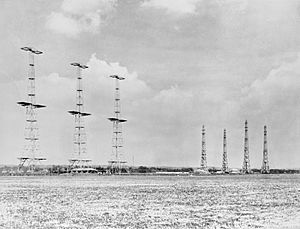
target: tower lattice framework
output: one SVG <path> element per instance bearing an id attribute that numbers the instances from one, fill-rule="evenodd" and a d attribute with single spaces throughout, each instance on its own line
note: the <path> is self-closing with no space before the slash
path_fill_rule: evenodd
<path id="1" fill-rule="evenodd" d="M 227 149 L 227 144 L 226 129 L 224 129 L 223 142 L 223 155 L 222 168 L 222 172 L 224 173 L 228 173 L 229 171 L 228 164 Z"/>
<path id="2" fill-rule="evenodd" d="M 267 138 L 267 127 L 265 124 L 264 129 L 264 136 L 263 153 L 263 160 L 262 164 L 261 173 L 270 173 L 269 164 L 268 155 Z"/>
<path id="3" fill-rule="evenodd" d="M 122 127 L 122 123 L 126 122 L 128 120 L 121 118 L 121 113 L 120 92 L 120 81 L 124 80 L 126 78 L 115 75 L 112 75 L 111 78 L 115 79 L 115 84 L 114 105 L 114 117 L 107 118 L 113 123 L 112 149 L 112 159 L 108 162 L 109 164 L 109 172 L 113 174 L 117 174 L 122 172 L 123 165 L 127 162 L 123 160 L 122 159 L 123 154 L 122 150 L 123 146 Z"/>
<path id="4" fill-rule="evenodd" d="M 76 108 L 77 109 L 68 111 L 70 114 L 74 116 L 75 122 L 75 128 L 73 140 L 74 146 L 74 150 L 73 155 L 69 160 L 71 169 L 72 168 L 81 167 L 85 167 L 91 160 L 87 158 L 87 139 L 84 122 L 84 117 L 91 115 L 92 114 L 84 112 L 83 86 L 82 83 L 82 70 L 83 70 L 89 67 L 88 66 L 80 64 L 81 63 L 71 63 L 72 66 L 76 67 L 77 84 L 76 93 Z"/>
<path id="5" fill-rule="evenodd" d="M 244 148 L 244 158 L 242 171 L 243 173 L 247 173 L 247 174 L 251 173 L 250 165 L 249 150 L 249 144 L 248 127 L 248 123 L 246 119 L 245 124 L 245 131 Z"/>
<path id="6" fill-rule="evenodd" d="M 203 124 L 202 129 L 202 144 L 201 155 L 201 159 L 200 168 L 203 170 L 207 170 L 207 163 L 206 148 L 206 144 L 205 131 L 205 127 Z"/>
<path id="7" fill-rule="evenodd" d="M 29 62 L 28 79 L 28 83 L 27 94 L 28 100 L 26 101 L 16 102 L 20 105 L 26 109 L 26 114 L 25 137 L 25 144 L 24 149 L 19 158 L 19 169 L 27 165 L 29 171 L 33 171 L 37 168 L 35 167 L 42 161 L 47 159 L 41 156 L 41 153 L 39 147 L 39 134 L 37 120 L 37 109 L 46 107 L 45 105 L 37 104 L 36 101 L 36 97 L 35 78 L 36 80 L 35 71 L 35 67 L 34 56 L 44 53 L 35 49 L 31 47 L 24 47 L 20 49 L 27 52 L 28 52 Z"/>

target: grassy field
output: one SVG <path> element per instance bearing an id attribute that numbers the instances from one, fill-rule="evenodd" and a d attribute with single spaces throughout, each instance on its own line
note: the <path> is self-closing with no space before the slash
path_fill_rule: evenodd
<path id="1" fill-rule="evenodd" d="M 300 227 L 300 175 L 251 175 L 247 176 L 209 176 L 205 177 L 123 176 L 52 177 L 0 177 L 0 228 L 7 228 L 286 228 L 295 229 Z"/>

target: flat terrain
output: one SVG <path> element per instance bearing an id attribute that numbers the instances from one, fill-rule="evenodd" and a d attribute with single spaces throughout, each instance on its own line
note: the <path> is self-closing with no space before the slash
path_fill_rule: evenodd
<path id="1" fill-rule="evenodd" d="M 240 176 L 231 176 L 176 177 L 159 176 L 113 176 L 61 177 L 0 177 L 0 228 L 150 228 L 288 228 L 292 229 L 300 228 L 300 175 L 258 175 Z"/>

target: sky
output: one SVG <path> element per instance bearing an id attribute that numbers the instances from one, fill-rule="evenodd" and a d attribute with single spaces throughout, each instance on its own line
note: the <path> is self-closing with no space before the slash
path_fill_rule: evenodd
<path id="1" fill-rule="evenodd" d="M 111 158 L 112 124 L 106 118 L 113 116 L 113 98 L 114 82 L 108 75 L 117 74 L 126 78 L 121 84 L 122 117 L 129 120 L 123 127 L 124 147 L 124 158 L 129 165 L 164 166 L 181 166 L 198 167 L 200 163 L 202 124 L 206 129 L 207 162 L 209 166 L 222 166 L 222 135 L 225 127 L 227 132 L 229 167 L 241 168 L 243 161 L 244 122 L 248 119 L 250 162 L 252 168 L 260 168 L 262 163 L 263 141 L 263 126 L 268 125 L 268 149 L 271 168 L 300 168 L 300 162 L 300 4 L 298 0 L 115 0 L 1 0 L 0 5 L 0 86 L 1 106 L 0 118 L 2 127 L 0 133 L 1 144 L 0 155 L 0 164 L 17 164 L 24 145 L 25 110 L 15 102 L 26 101 L 28 55 L 19 48 L 29 46 L 45 52 L 36 58 L 36 80 L 37 102 L 48 106 L 38 112 L 38 119 L 41 153 L 47 157 L 46 164 L 67 164 L 73 150 L 74 119 L 66 112 L 75 108 L 76 73 L 70 62 L 79 62 L 90 66 L 83 73 L 85 111 L 93 114 L 85 119 L 88 142 L 88 154 L 95 164 L 105 165 Z"/>

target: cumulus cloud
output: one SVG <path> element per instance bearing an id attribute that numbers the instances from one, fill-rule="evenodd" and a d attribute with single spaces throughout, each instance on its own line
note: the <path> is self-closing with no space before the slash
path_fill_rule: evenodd
<path id="1" fill-rule="evenodd" d="M 135 96 L 141 96 L 141 93 L 145 95 L 152 90 L 147 86 L 145 82 L 139 79 L 137 73 L 133 71 L 134 72 L 129 72 L 129 70 L 125 67 L 116 62 L 114 63 L 109 63 L 105 61 L 101 60 L 96 57 L 96 54 L 93 54 L 87 64 L 89 67 L 85 72 L 87 78 L 87 82 L 91 87 L 95 87 L 95 82 L 98 82 L 100 84 L 96 86 L 98 86 L 104 90 L 106 90 L 113 85 L 112 80 L 109 76 L 112 75 L 118 75 L 126 78 L 122 83 L 122 91 L 124 91 L 124 96 L 129 99 L 131 99 Z"/>
<path id="2" fill-rule="evenodd" d="M 248 0 L 226 0 L 228 1 L 220 0 L 212 0 L 208 1 L 204 0 L 146 0 L 140 5 L 145 8 L 149 8 L 161 10 L 165 10 L 167 13 L 171 14 L 184 15 L 200 13 L 201 14 L 205 14 L 211 11 L 211 7 L 214 8 L 214 14 L 219 13 L 217 14 L 221 13 L 215 10 L 222 8 L 228 11 L 226 16 L 232 16 L 229 14 L 235 14 L 238 12 L 244 12 L 247 6 Z"/>
<path id="3" fill-rule="evenodd" d="M 117 74 L 126 78 L 121 84 L 121 95 L 126 101 L 126 111 L 124 111 L 124 116 L 130 115 L 130 108 L 135 99 L 142 100 L 147 93 L 151 93 L 151 90 L 144 81 L 140 80 L 136 72 L 131 72 L 125 67 L 118 63 L 111 63 L 98 59 L 94 53 L 86 64 L 90 67 L 83 72 L 83 84 L 85 103 L 85 110 L 92 113 L 92 116 L 85 119 L 88 139 L 88 150 L 90 158 L 96 163 L 106 163 L 110 158 L 111 144 L 111 123 L 106 119 L 113 114 L 113 103 L 114 81 L 108 75 Z M 74 127 L 73 118 L 66 112 L 75 108 L 76 72 L 74 68 L 74 76 L 65 77 L 56 73 L 52 73 L 46 76 L 39 76 L 36 82 L 37 102 L 48 106 L 38 112 L 38 117 L 40 129 L 41 149 L 48 159 L 47 163 L 66 163 L 73 151 L 72 139 Z M 6 142 L 2 152 L 6 152 L 3 158 L 10 163 L 16 163 L 18 154 L 23 147 L 23 142 L 24 110 L 15 104 L 18 101 L 26 100 L 27 79 L 23 80 L 4 84 L 0 84 L 0 88 L 8 88 L 11 92 L 5 101 L 7 102 L 7 113 L 14 114 L 9 116 L 4 115 L 0 115 L 1 119 L 5 120 L 5 125 L 3 128 L 11 130 L 8 134 L 0 135 Z"/>
<path id="4" fill-rule="evenodd" d="M 98 33 L 99 27 L 105 20 L 114 9 L 116 4 L 116 0 L 64 0 L 62 3 L 61 8 L 59 12 L 53 12 L 47 17 L 46 27 L 55 32 L 59 33 L 64 34 L 71 37 L 75 37 L 82 32 Z"/>
<path id="5" fill-rule="evenodd" d="M 191 91 L 186 91 L 176 85 L 159 91 L 155 91 L 139 78 L 137 72 L 132 71 L 118 63 L 110 63 L 98 58 L 94 53 L 86 64 L 90 67 L 83 71 L 83 83 L 85 103 L 85 111 L 92 113 L 92 117 L 85 118 L 88 141 L 88 153 L 93 162 L 104 164 L 110 159 L 111 144 L 111 123 L 107 120 L 113 113 L 114 80 L 108 77 L 113 74 L 117 74 L 126 78 L 121 84 L 122 116 L 129 120 L 124 127 L 125 150 L 124 159 L 130 161 L 132 154 L 139 163 L 149 164 L 153 163 L 164 164 L 170 149 L 174 152 L 174 161 L 183 155 L 175 149 L 178 147 L 171 142 L 177 141 L 180 145 L 180 140 L 185 131 L 177 132 L 174 123 L 180 124 L 179 129 L 183 128 L 192 110 L 193 95 Z M 41 150 L 47 149 L 48 163 L 66 163 L 72 151 L 73 118 L 66 112 L 75 108 L 75 95 L 76 79 L 74 70 L 74 77 L 64 77 L 56 73 L 52 73 L 47 76 L 39 77 L 37 81 L 37 99 L 39 103 L 46 104 L 47 108 L 39 113 L 39 118 L 41 142 Z M 14 124 L 12 128 L 22 133 L 23 114 L 20 108 L 18 112 L 14 112 L 18 117 L 18 126 Z M 19 134 L 18 144 L 11 148 L 18 152 L 17 148 L 22 146 L 22 134 Z M 26 89 L 26 80 L 18 83 L 20 88 Z M 140 154 L 141 147 L 146 154 Z M 18 156 L 15 152 L 14 159 Z"/>
<path id="6" fill-rule="evenodd" d="M 244 97 L 241 101 L 247 105 L 252 104 L 253 109 L 259 112 L 265 112 L 276 109 L 286 107 L 299 108 L 298 98 L 300 94 L 299 90 L 300 80 L 300 55 L 299 53 L 293 61 L 281 63 L 279 67 L 272 69 L 268 75 L 264 78 L 255 80 L 250 86 L 243 89 L 242 92 L 244 95 Z"/>
<path id="7" fill-rule="evenodd" d="M 238 107 L 238 111 L 235 115 L 238 117 L 242 117 L 249 118 L 256 130 L 266 124 L 268 125 L 270 138 L 269 137 L 270 156 L 271 166 L 278 167 L 296 167 L 299 160 L 297 149 L 299 149 L 300 145 L 298 140 L 300 136 L 300 124 L 299 120 L 300 110 L 300 105 L 299 101 L 300 93 L 299 89 L 300 81 L 300 55 L 298 54 L 294 59 L 289 61 L 283 60 L 279 66 L 271 70 L 268 75 L 260 79 L 255 80 L 247 87 L 243 88 L 240 95 L 240 99 L 236 99 L 236 106 Z M 252 142 L 261 142 L 261 133 L 252 131 Z M 252 147 L 252 152 L 261 152 L 261 148 L 257 148 L 257 143 L 256 146 Z M 253 160 L 259 161 L 259 159 L 253 157 Z"/>
<path id="8" fill-rule="evenodd" d="M 74 37 L 78 34 L 79 34 L 81 30 L 79 25 L 76 20 L 73 19 L 66 16 L 62 13 L 52 12 L 50 16 L 48 17 L 47 26 L 52 30 L 58 33 L 60 33 L 65 34 L 69 36 Z"/>
<path id="9" fill-rule="evenodd" d="M 149 0 L 142 3 L 142 7 L 149 8 L 160 9 L 165 10 L 169 13 L 175 13 L 180 15 L 189 14 L 193 14 L 195 13 L 197 8 L 197 4 L 203 0 Z"/>
<path id="10" fill-rule="evenodd" d="M 243 120 L 248 119 L 250 128 L 251 160 L 253 167 L 259 167 L 261 162 L 262 131 L 259 131 L 263 124 L 270 124 L 270 158 L 272 166 L 289 166 L 290 159 L 294 157 L 295 162 L 291 167 L 295 166 L 298 160 L 294 148 L 299 148 L 300 144 L 296 140 L 300 135 L 299 116 L 300 106 L 298 101 L 299 95 L 300 55 L 291 60 L 284 61 L 265 76 L 254 81 L 247 87 L 235 93 L 231 93 L 230 88 L 203 87 L 184 88 L 175 84 L 160 90 L 155 90 L 139 77 L 137 72 L 130 70 L 119 63 L 110 63 L 98 58 L 94 53 L 87 62 L 89 68 L 83 71 L 83 80 L 85 103 L 85 110 L 92 113 L 91 117 L 86 118 L 88 142 L 88 154 L 95 164 L 106 164 L 110 158 L 111 144 L 111 124 L 107 119 L 113 113 L 113 99 L 114 81 L 108 75 L 118 74 L 126 78 L 121 84 L 122 116 L 129 120 L 124 126 L 124 134 L 125 148 L 124 159 L 130 161 L 133 155 L 139 164 L 172 165 L 178 165 L 197 166 L 200 151 L 201 127 L 204 123 L 207 128 L 207 142 L 209 165 L 219 165 L 220 160 L 222 129 L 228 127 L 229 157 L 231 166 L 238 166 L 242 163 Z M 46 109 L 39 112 L 39 118 L 41 142 L 41 149 L 46 151 L 48 158 L 48 163 L 66 163 L 72 151 L 73 118 L 66 112 L 75 108 L 75 95 L 76 79 L 74 70 L 74 77 L 64 77 L 55 73 L 37 79 L 37 102 L 48 105 Z M 2 155 L 4 159 L 13 163 L 23 143 L 23 110 L 15 105 L 15 101 L 20 101 L 16 94 L 10 93 L 4 103 L 11 116 L 1 115 L 5 129 L 10 130 L 1 136 L 4 142 L 3 151 L 11 153 Z M 18 88 L 26 90 L 26 81 L 17 82 Z M 0 88 L 9 88 L 13 91 L 16 85 L 0 84 Z M 288 157 L 280 156 L 283 151 L 289 153 Z M 298 132 L 292 132 L 290 128 L 297 128 Z M 281 161 L 276 165 L 274 161 Z"/>

